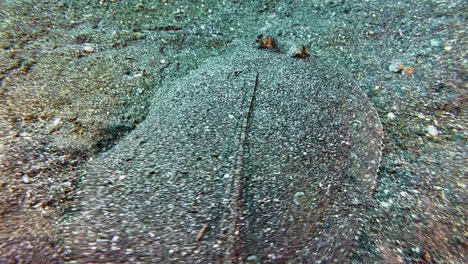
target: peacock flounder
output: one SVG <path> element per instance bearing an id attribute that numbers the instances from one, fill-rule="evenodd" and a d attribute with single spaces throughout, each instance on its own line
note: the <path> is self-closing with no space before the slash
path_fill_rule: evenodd
<path id="1" fill-rule="evenodd" d="M 79 263 L 346 263 L 352 251 L 354 242 L 369 205 L 379 163 L 382 143 L 382 129 L 376 112 L 366 95 L 339 72 L 319 63 L 294 59 L 285 55 L 251 48 L 244 48 L 237 52 L 209 60 L 197 70 L 158 91 L 146 120 L 114 147 L 93 160 L 80 192 L 75 209 L 67 223 L 66 252 L 70 262 Z"/>

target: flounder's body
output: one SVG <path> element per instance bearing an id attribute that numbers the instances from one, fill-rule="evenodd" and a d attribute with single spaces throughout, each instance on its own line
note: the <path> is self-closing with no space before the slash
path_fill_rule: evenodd
<path id="1" fill-rule="evenodd" d="M 382 130 L 375 110 L 365 95 L 348 80 L 329 67 L 262 50 L 246 49 L 239 52 L 211 60 L 185 78 L 159 90 L 147 119 L 109 151 L 101 155 L 92 163 L 77 202 L 76 210 L 67 224 L 68 231 L 66 245 L 70 262 L 90 263 L 343 263 L 347 261 L 370 198 L 380 158 Z"/>

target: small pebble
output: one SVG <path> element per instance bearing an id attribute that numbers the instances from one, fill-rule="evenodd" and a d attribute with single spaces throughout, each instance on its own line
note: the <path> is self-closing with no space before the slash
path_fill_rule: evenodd
<path id="1" fill-rule="evenodd" d="M 387 114 L 387 117 L 392 120 L 396 118 L 395 114 L 391 112 Z"/>
<path id="2" fill-rule="evenodd" d="M 297 205 L 301 204 L 303 201 L 304 203 L 305 193 L 303 192 L 297 192 L 294 196 L 294 203 Z"/>
<path id="3" fill-rule="evenodd" d="M 94 48 L 90 46 L 85 46 L 83 49 L 84 52 L 89 53 L 90 53 L 94 52 Z"/>
<path id="4" fill-rule="evenodd" d="M 421 221 L 421 218 L 418 216 L 414 214 L 411 214 L 411 216 L 414 222 L 415 221 Z"/>
<path id="5" fill-rule="evenodd" d="M 271 253 L 266 256 L 270 259 L 276 259 L 276 255 L 272 253 Z"/>
<path id="6" fill-rule="evenodd" d="M 25 175 L 22 177 L 21 176 L 21 181 L 24 183 L 30 183 L 30 179 L 29 176 Z"/>
<path id="7" fill-rule="evenodd" d="M 247 259 L 248 262 L 253 262 L 251 261 L 255 262 L 258 261 L 258 257 L 254 255 L 250 255 L 252 256 L 248 256 Z"/>
<path id="8" fill-rule="evenodd" d="M 387 201 L 389 202 L 381 202 L 380 205 L 381 207 L 386 208 L 390 208 L 392 204 L 392 200 L 391 199 Z"/>
<path id="9" fill-rule="evenodd" d="M 430 41 L 430 45 L 434 47 L 437 47 L 441 45 L 441 41 L 436 39 L 431 39 Z"/>
<path id="10" fill-rule="evenodd" d="M 426 127 L 427 134 L 433 137 L 434 137 L 438 136 L 439 132 L 436 126 L 432 125 L 430 125 Z"/>
<path id="11" fill-rule="evenodd" d="M 464 189 L 466 188 L 466 184 L 462 182 L 458 181 L 456 182 L 457 186 L 458 186 Z"/>

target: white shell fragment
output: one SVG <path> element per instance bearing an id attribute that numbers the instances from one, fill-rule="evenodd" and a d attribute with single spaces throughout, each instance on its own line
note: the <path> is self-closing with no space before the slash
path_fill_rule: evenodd
<path id="1" fill-rule="evenodd" d="M 426 127 L 427 134 L 433 137 L 435 137 L 439 135 L 439 132 L 436 126 L 432 125 L 430 125 Z"/>

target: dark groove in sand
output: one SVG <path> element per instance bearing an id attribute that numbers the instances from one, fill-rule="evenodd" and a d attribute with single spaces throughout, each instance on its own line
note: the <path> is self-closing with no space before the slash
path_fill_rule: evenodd
<path id="1" fill-rule="evenodd" d="M 244 115 L 240 136 L 238 154 L 233 177 L 235 191 L 235 195 L 233 198 L 233 205 L 231 208 L 234 222 L 233 226 L 233 230 L 231 230 L 230 235 L 233 239 L 229 259 L 232 264 L 237 264 L 242 263 L 242 258 L 240 255 L 240 249 L 242 245 L 241 229 L 243 222 L 243 218 L 242 195 L 244 183 L 245 180 L 243 175 L 244 171 L 245 147 L 247 145 L 248 131 L 250 121 L 252 116 L 255 100 L 259 79 L 258 80 L 259 74 L 257 71 L 255 81 L 250 101 Z"/>

